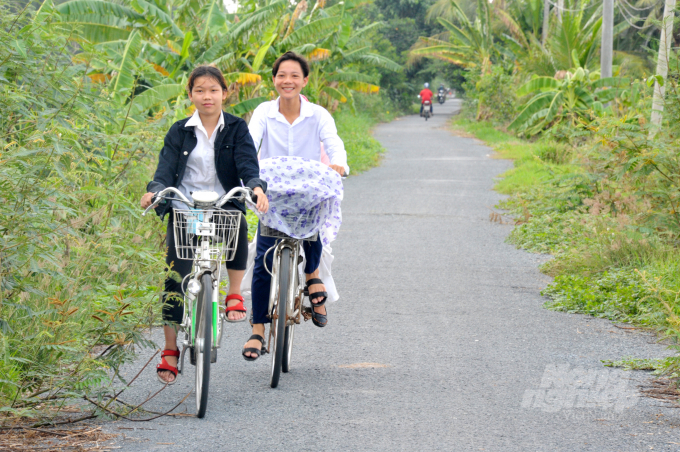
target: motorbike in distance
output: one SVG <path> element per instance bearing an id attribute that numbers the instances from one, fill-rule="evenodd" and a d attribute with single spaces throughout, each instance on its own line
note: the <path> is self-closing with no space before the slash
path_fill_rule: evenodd
<path id="1" fill-rule="evenodd" d="M 444 90 L 438 92 L 438 100 L 440 104 L 444 104 L 444 103 L 446 99 L 446 94 Z"/>
<path id="2" fill-rule="evenodd" d="M 431 105 L 431 101 L 427 100 L 425 100 L 422 105 L 422 111 L 421 116 L 425 118 L 426 122 L 428 120 L 431 115 L 431 110 L 430 112 Z"/>

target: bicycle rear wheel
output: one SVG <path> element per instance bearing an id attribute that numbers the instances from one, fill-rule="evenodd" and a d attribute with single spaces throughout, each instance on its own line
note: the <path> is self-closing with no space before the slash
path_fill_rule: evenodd
<path id="1" fill-rule="evenodd" d="M 213 291 L 211 275 L 206 273 L 201 278 L 202 289 L 201 295 L 198 299 L 196 315 L 196 336 L 194 349 L 195 363 L 195 385 L 197 416 L 199 418 L 203 418 L 206 412 L 208 400 L 209 384 L 211 360 L 212 336 L 212 295 Z"/>
<path id="2" fill-rule="evenodd" d="M 290 248 L 281 249 L 280 262 L 277 273 L 279 293 L 279 297 L 274 309 L 275 309 L 277 316 L 273 321 L 270 327 L 274 333 L 274 337 L 271 344 L 272 349 L 272 362 L 270 384 L 271 388 L 277 388 L 282 368 L 284 347 L 284 341 L 286 321 L 286 311 L 288 302 L 290 273 Z"/>

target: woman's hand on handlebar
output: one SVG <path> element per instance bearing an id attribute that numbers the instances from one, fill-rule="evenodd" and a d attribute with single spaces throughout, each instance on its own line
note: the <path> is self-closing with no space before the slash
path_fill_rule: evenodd
<path id="1" fill-rule="evenodd" d="M 141 199 L 141 207 L 144 209 L 148 208 L 153 202 L 153 198 L 155 195 L 155 193 L 149 192 L 145 194 L 144 194 Z"/>
<path id="2" fill-rule="evenodd" d="M 267 196 L 264 193 L 261 187 L 255 187 L 253 192 L 257 197 L 256 208 L 262 213 L 267 213 L 269 205 Z"/>
<path id="3" fill-rule="evenodd" d="M 337 172 L 340 176 L 344 176 L 344 167 L 339 165 L 334 165 L 332 164 L 328 166 Z"/>

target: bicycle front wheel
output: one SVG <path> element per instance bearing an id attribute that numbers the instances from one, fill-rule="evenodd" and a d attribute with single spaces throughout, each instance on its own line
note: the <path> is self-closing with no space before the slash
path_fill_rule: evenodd
<path id="1" fill-rule="evenodd" d="M 204 274 L 201 279 L 202 289 L 201 295 L 198 300 L 196 310 L 196 334 L 194 350 L 195 358 L 195 385 L 197 418 L 204 418 L 207 409 L 209 386 L 211 359 L 212 337 L 212 295 L 213 291 L 212 282 L 212 278 L 210 274 Z"/>
<path id="2" fill-rule="evenodd" d="M 282 371 L 285 373 L 289 372 L 290 368 L 290 364 L 292 355 L 292 350 L 295 324 L 285 326 L 283 357 L 282 366 Z"/>
<path id="3" fill-rule="evenodd" d="M 290 274 L 291 269 L 290 264 L 290 254 L 291 250 L 288 248 L 282 248 L 280 256 L 280 263 L 277 274 L 279 293 L 279 297 L 274 309 L 276 314 L 270 327 L 274 333 L 271 345 L 272 349 L 272 361 L 270 385 L 273 389 L 278 386 L 283 361 L 284 351 L 284 341 L 286 322 L 286 310 L 287 310 Z"/>

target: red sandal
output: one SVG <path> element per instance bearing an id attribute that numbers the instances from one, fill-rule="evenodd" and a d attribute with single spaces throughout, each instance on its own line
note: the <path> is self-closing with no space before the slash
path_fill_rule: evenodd
<path id="1" fill-rule="evenodd" d="M 170 365 L 165 358 L 167 356 L 173 356 L 179 359 L 180 355 L 180 350 L 174 350 L 166 349 L 161 352 L 161 363 L 157 365 L 157 377 L 161 383 L 165 384 L 170 385 L 174 384 L 177 380 L 178 368 Z M 159 372 L 168 371 L 174 374 L 175 378 L 171 381 L 167 381 L 160 377 Z"/>
<path id="2" fill-rule="evenodd" d="M 247 316 L 237 320 L 232 320 L 228 318 L 228 313 L 232 311 L 241 312 L 246 313 L 247 311 L 243 303 L 245 299 L 240 295 L 236 294 L 232 294 L 227 296 L 225 300 L 225 305 L 228 301 L 236 299 L 241 301 L 239 303 L 233 306 L 225 308 L 225 317 L 227 322 L 236 323 L 241 322 L 246 320 Z"/>

